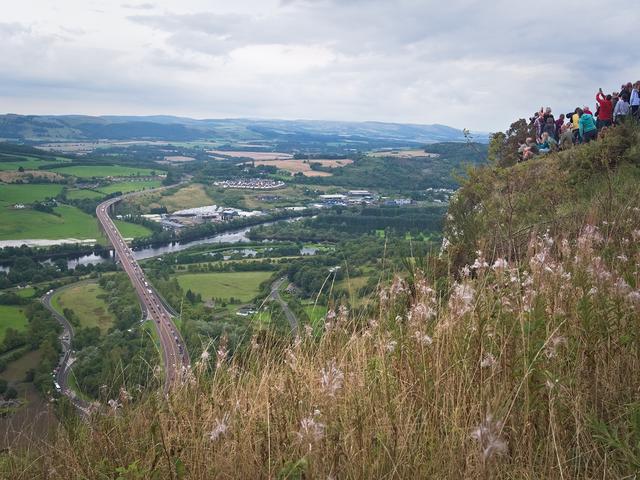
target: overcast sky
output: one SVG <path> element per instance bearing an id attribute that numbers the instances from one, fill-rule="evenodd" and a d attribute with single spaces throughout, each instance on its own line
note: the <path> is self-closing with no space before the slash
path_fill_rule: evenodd
<path id="1" fill-rule="evenodd" d="M 640 80 L 640 66 L 637 42 L 639 13 L 633 1 L 562 0 L 527 2 L 516 0 L 155 0 L 22 0 L 4 2 L 0 22 L 0 112 L 31 114 L 168 114 L 205 118 L 242 117 L 294 119 L 369 120 L 450 125 L 485 131 L 504 130 L 512 120 L 529 114 L 545 104 L 560 112 L 585 104 L 593 105 L 596 88 L 617 89 L 622 82 Z"/>

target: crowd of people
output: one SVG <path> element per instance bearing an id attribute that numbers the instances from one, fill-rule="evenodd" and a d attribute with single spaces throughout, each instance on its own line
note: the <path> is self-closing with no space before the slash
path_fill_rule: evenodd
<path id="1" fill-rule="evenodd" d="M 535 138 L 529 136 L 521 146 L 518 151 L 522 160 L 527 160 L 538 154 L 544 154 L 554 151 L 567 149 L 579 143 L 587 143 L 597 139 L 599 135 L 612 126 L 617 125 L 629 119 L 640 120 L 640 80 L 634 84 L 630 83 L 622 85 L 620 91 L 605 95 L 601 87 L 596 95 L 596 110 L 593 114 L 588 106 L 578 107 L 573 111 L 555 118 L 550 107 L 542 108 L 531 117 L 529 126 L 535 130 Z"/>

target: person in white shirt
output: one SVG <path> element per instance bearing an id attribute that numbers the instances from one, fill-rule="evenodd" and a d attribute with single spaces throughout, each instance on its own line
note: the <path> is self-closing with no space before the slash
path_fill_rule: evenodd
<path id="1" fill-rule="evenodd" d="M 631 93 L 630 102 L 631 114 L 636 118 L 638 118 L 639 111 L 640 105 L 640 81 L 637 81 L 633 86 Z"/>
<path id="2" fill-rule="evenodd" d="M 628 116 L 630 111 L 629 99 L 629 95 L 627 91 L 621 93 L 618 102 L 617 102 L 613 113 L 614 119 L 615 124 L 620 124 Z"/>

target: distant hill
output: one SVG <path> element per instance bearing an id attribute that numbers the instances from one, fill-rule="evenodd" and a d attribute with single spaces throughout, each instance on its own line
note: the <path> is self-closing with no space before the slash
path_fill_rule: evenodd
<path id="1" fill-rule="evenodd" d="M 160 140 L 183 141 L 212 140 L 234 142 L 242 141 L 297 142 L 327 142 L 336 141 L 357 143 L 361 141 L 383 141 L 393 145 L 408 145 L 465 140 L 462 130 L 442 125 L 427 125 L 372 122 L 350 122 L 295 120 L 213 119 L 200 120 L 169 116 L 103 116 L 97 117 L 76 115 L 58 116 L 46 116 L 5 114 L 0 116 L 0 139 L 29 142 L 115 140 Z M 486 141 L 488 136 L 484 134 L 476 134 L 475 141 Z"/>

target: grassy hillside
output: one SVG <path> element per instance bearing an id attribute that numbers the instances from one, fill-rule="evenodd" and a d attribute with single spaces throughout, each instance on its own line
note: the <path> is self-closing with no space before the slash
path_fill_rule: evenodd
<path id="1" fill-rule="evenodd" d="M 247 339 L 246 348 L 227 358 L 224 340 L 210 348 L 211 356 L 195 360 L 193 377 L 171 393 L 166 403 L 154 396 L 127 401 L 115 412 L 106 406 L 88 424 L 62 428 L 50 442 L 27 454 L 12 451 L 3 454 L 0 470 L 7 478 L 145 478 L 499 478 L 633 478 L 640 470 L 640 381 L 636 374 L 640 369 L 640 188 L 640 130 L 628 127 L 615 130 L 600 142 L 505 169 L 490 167 L 473 170 L 451 207 L 447 233 L 450 243 L 442 255 L 412 259 L 390 286 L 381 285 L 375 297 L 376 307 L 366 315 L 354 317 L 337 305 L 326 314 L 324 334 L 318 338 L 305 331 L 295 343 L 260 335 Z"/>

